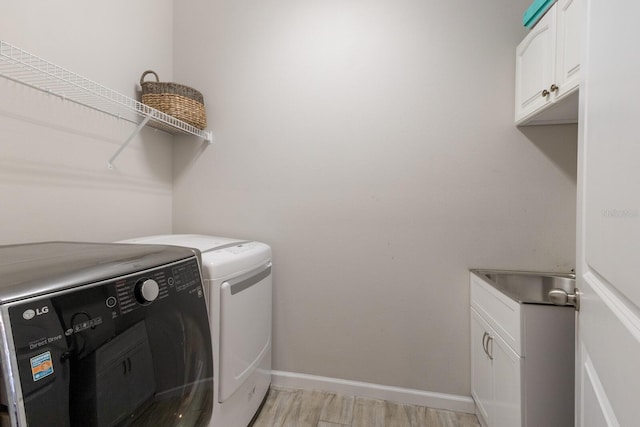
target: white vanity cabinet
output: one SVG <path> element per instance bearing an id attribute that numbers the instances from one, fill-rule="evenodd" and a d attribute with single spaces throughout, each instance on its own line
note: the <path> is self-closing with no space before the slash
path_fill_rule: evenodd
<path id="1" fill-rule="evenodd" d="M 532 124 L 545 124 L 576 123 L 578 116 L 578 91 L 580 80 L 581 0 L 559 0 L 546 13 L 516 48 L 515 122 L 519 125 Z"/>
<path id="2" fill-rule="evenodd" d="M 483 426 L 492 427 L 564 427 L 573 425 L 574 331 L 574 308 L 518 302 L 502 293 L 472 271 L 470 278 L 471 306 L 470 310 L 471 326 L 471 393 L 476 405 L 478 418 Z"/>

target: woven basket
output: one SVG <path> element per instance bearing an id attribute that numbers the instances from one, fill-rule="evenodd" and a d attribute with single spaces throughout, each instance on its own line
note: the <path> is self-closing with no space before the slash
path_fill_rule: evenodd
<path id="1" fill-rule="evenodd" d="M 148 70 L 143 73 L 140 80 L 140 84 L 142 88 L 142 103 L 183 121 L 199 129 L 204 130 L 207 124 L 203 96 L 199 91 L 187 86 L 175 83 L 160 82 L 158 76 L 154 71 Z M 156 77 L 156 82 L 143 80 L 148 74 L 152 74 Z"/>

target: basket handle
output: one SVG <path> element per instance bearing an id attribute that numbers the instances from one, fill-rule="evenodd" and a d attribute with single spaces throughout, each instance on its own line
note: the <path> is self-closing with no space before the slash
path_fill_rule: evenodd
<path id="1" fill-rule="evenodd" d="M 146 70 L 142 75 L 140 79 L 140 86 L 142 86 L 144 79 L 147 74 L 152 74 L 155 76 L 156 80 L 156 82 L 159 82 L 159 79 L 158 74 L 151 70 Z"/>

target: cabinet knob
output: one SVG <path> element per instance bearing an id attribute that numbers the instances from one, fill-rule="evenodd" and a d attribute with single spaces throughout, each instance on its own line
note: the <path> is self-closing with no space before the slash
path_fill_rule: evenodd
<path id="1" fill-rule="evenodd" d="M 552 84 L 550 87 L 550 92 L 555 92 L 559 89 L 557 85 L 556 84 Z"/>
<path id="2" fill-rule="evenodd" d="M 546 89 L 544 89 L 541 94 L 542 97 L 546 97 L 551 93 Z"/>

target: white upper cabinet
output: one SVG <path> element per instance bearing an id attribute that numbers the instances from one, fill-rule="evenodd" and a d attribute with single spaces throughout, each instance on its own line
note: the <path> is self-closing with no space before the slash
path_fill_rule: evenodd
<path id="1" fill-rule="evenodd" d="M 517 125 L 576 123 L 578 116 L 578 101 L 577 92 L 580 81 L 580 54 L 581 0 L 560 0 L 554 4 L 534 27 L 516 49 L 516 66 L 515 121 Z"/>

